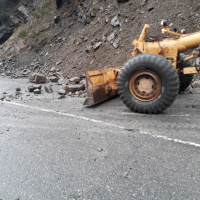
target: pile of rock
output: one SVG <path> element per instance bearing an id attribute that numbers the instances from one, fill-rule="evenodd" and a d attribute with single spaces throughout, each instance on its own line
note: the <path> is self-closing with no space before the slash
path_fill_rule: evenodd
<path id="1" fill-rule="evenodd" d="M 193 80 L 190 86 L 189 86 L 185 92 L 185 93 L 200 94 L 200 79 L 199 75 L 195 75 Z"/>
<path id="2" fill-rule="evenodd" d="M 86 82 L 84 77 L 83 79 L 83 75 L 82 77 L 74 77 L 70 79 L 64 79 L 62 78 L 58 80 L 58 84 L 62 85 L 62 87 L 58 92 L 58 94 L 63 95 L 73 96 L 80 97 L 85 97 L 85 92 Z"/>
<path id="3" fill-rule="evenodd" d="M 20 98 L 22 96 L 21 89 L 22 88 L 18 87 L 16 88 L 15 89 L 15 94 L 9 94 L 6 92 L 2 92 L 4 93 L 0 94 L 0 101 L 11 101 L 11 100 Z"/>
<path id="4" fill-rule="evenodd" d="M 21 78 L 28 77 L 31 72 L 29 68 L 29 66 L 19 68 L 16 63 L 18 61 L 13 57 L 8 57 L 6 58 L 0 59 L 0 75 L 5 76 L 9 76 L 13 78 Z"/>
<path id="5" fill-rule="evenodd" d="M 35 83 L 37 85 L 32 85 L 28 87 L 28 91 L 31 92 L 33 92 L 35 94 L 40 94 L 41 92 L 42 87 L 42 83 L 46 83 L 49 82 L 57 84 L 63 86 L 56 92 L 60 95 L 62 95 L 58 98 L 65 98 L 66 95 L 73 97 L 85 97 L 85 91 L 86 83 L 85 76 L 83 75 L 80 77 L 74 77 L 69 79 L 67 78 L 62 77 L 60 78 L 56 75 L 58 74 L 52 74 L 51 76 L 47 77 L 43 75 L 34 73 L 36 74 L 29 75 L 29 80 L 31 83 Z M 45 85 L 44 88 L 47 93 L 49 93 L 53 92 L 53 91 L 50 85 Z"/>

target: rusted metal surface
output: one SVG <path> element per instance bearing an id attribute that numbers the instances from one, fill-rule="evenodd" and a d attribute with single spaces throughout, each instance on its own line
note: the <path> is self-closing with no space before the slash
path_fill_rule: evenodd
<path id="1" fill-rule="evenodd" d="M 117 81 L 118 73 L 120 70 L 120 68 L 111 68 L 107 69 L 98 71 L 88 71 L 86 74 L 86 80 L 87 80 L 86 84 L 88 97 L 86 99 L 84 103 L 84 105 L 91 105 L 102 101 L 110 98 L 117 95 Z"/>
<path id="2" fill-rule="evenodd" d="M 160 93 L 161 89 L 161 82 L 159 78 L 154 72 L 147 70 L 142 70 L 133 74 L 133 75 L 130 80 L 129 85 L 129 89 L 132 95 L 137 99 L 141 101 L 150 101 L 156 98 L 157 98 Z"/>

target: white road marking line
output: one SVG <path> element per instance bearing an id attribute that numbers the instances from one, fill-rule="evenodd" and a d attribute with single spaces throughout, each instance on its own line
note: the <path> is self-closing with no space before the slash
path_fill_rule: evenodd
<path id="1" fill-rule="evenodd" d="M 188 114 L 182 114 L 178 115 L 180 114 L 175 115 L 169 114 L 163 114 L 165 115 L 161 115 L 165 117 L 165 116 L 174 117 L 190 117 L 190 115 Z M 142 114 L 136 113 L 132 113 L 126 112 L 128 113 L 124 112 L 120 114 L 125 115 L 133 115 L 144 116 L 148 116 L 146 115 L 150 116 L 147 114 Z M 152 115 L 155 116 L 159 116 L 155 114 L 151 114 L 152 117 Z"/>
<path id="2" fill-rule="evenodd" d="M 91 118 L 81 116 L 67 113 L 65 113 L 58 111 L 46 109 L 26 105 L 14 102 L 3 101 L 4 103 L 11 104 L 23 107 L 30 108 L 37 110 L 46 112 L 53 113 L 70 117 L 78 119 L 81 119 L 86 121 L 90 121 L 95 123 L 99 123 L 100 124 L 117 128 L 124 130 L 130 130 L 127 128 L 123 126 L 120 126 L 116 124 L 108 123 L 100 120 L 96 120 Z M 160 139 L 166 140 L 169 141 L 176 143 L 187 145 L 191 146 L 198 147 L 200 148 L 200 144 L 192 142 L 182 140 L 168 137 L 166 136 L 160 135 L 145 131 L 140 131 L 142 130 L 135 129 L 137 131 L 141 134 L 148 135 L 155 138 Z M 134 132 L 134 128 L 133 130 Z M 131 130 L 133 129 L 130 129 Z"/>

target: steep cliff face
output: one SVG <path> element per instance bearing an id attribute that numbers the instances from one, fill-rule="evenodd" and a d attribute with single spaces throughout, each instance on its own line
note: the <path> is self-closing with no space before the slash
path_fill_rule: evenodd
<path id="1" fill-rule="evenodd" d="M 163 2 L 158 0 L 131 0 L 127 1 L 105 0 L 63 0 L 62 8 L 56 9 L 56 1 L 48 0 L 21 1 L 16 4 L 12 4 L 8 9 L 11 14 L 12 21 L 16 26 L 14 33 L 5 43 L 0 46 L 0 56 L 3 60 L 0 68 L 1 72 L 10 71 L 14 72 L 19 70 L 34 71 L 38 71 L 47 74 L 52 67 L 69 76 L 82 74 L 87 70 L 121 66 L 131 55 L 133 47 L 131 43 L 134 38 L 138 38 L 144 24 L 149 23 L 151 26 L 150 34 L 156 36 L 161 36 L 160 31 L 160 21 L 167 18 L 171 29 L 176 28 L 180 31 L 184 27 L 188 33 L 200 30 L 200 16 L 199 14 L 200 2 L 195 0 L 188 1 L 186 0 L 168 0 Z M 8 63 L 10 58 L 12 64 Z"/>

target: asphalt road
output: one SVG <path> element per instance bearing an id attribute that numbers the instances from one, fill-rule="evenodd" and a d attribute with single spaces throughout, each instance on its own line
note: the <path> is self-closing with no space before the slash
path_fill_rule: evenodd
<path id="1" fill-rule="evenodd" d="M 133 113 L 117 98 L 94 107 L 83 107 L 82 103 L 84 99 L 68 97 L 59 101 L 56 91 L 51 94 L 31 95 L 26 91 L 29 84 L 24 80 L 4 78 L 0 77 L 0 95 L 6 91 L 8 96 L 14 94 L 16 87 L 22 87 L 22 96 L 10 101 L 0 101 L 0 199 L 7 200 L 73 200 L 95 200 L 155 200 L 167 200 L 200 199 L 200 111 L 200 94 L 187 94 L 179 95 L 173 105 L 162 114 L 158 115 L 143 115 Z M 52 86 L 55 91 L 58 86 Z"/>

